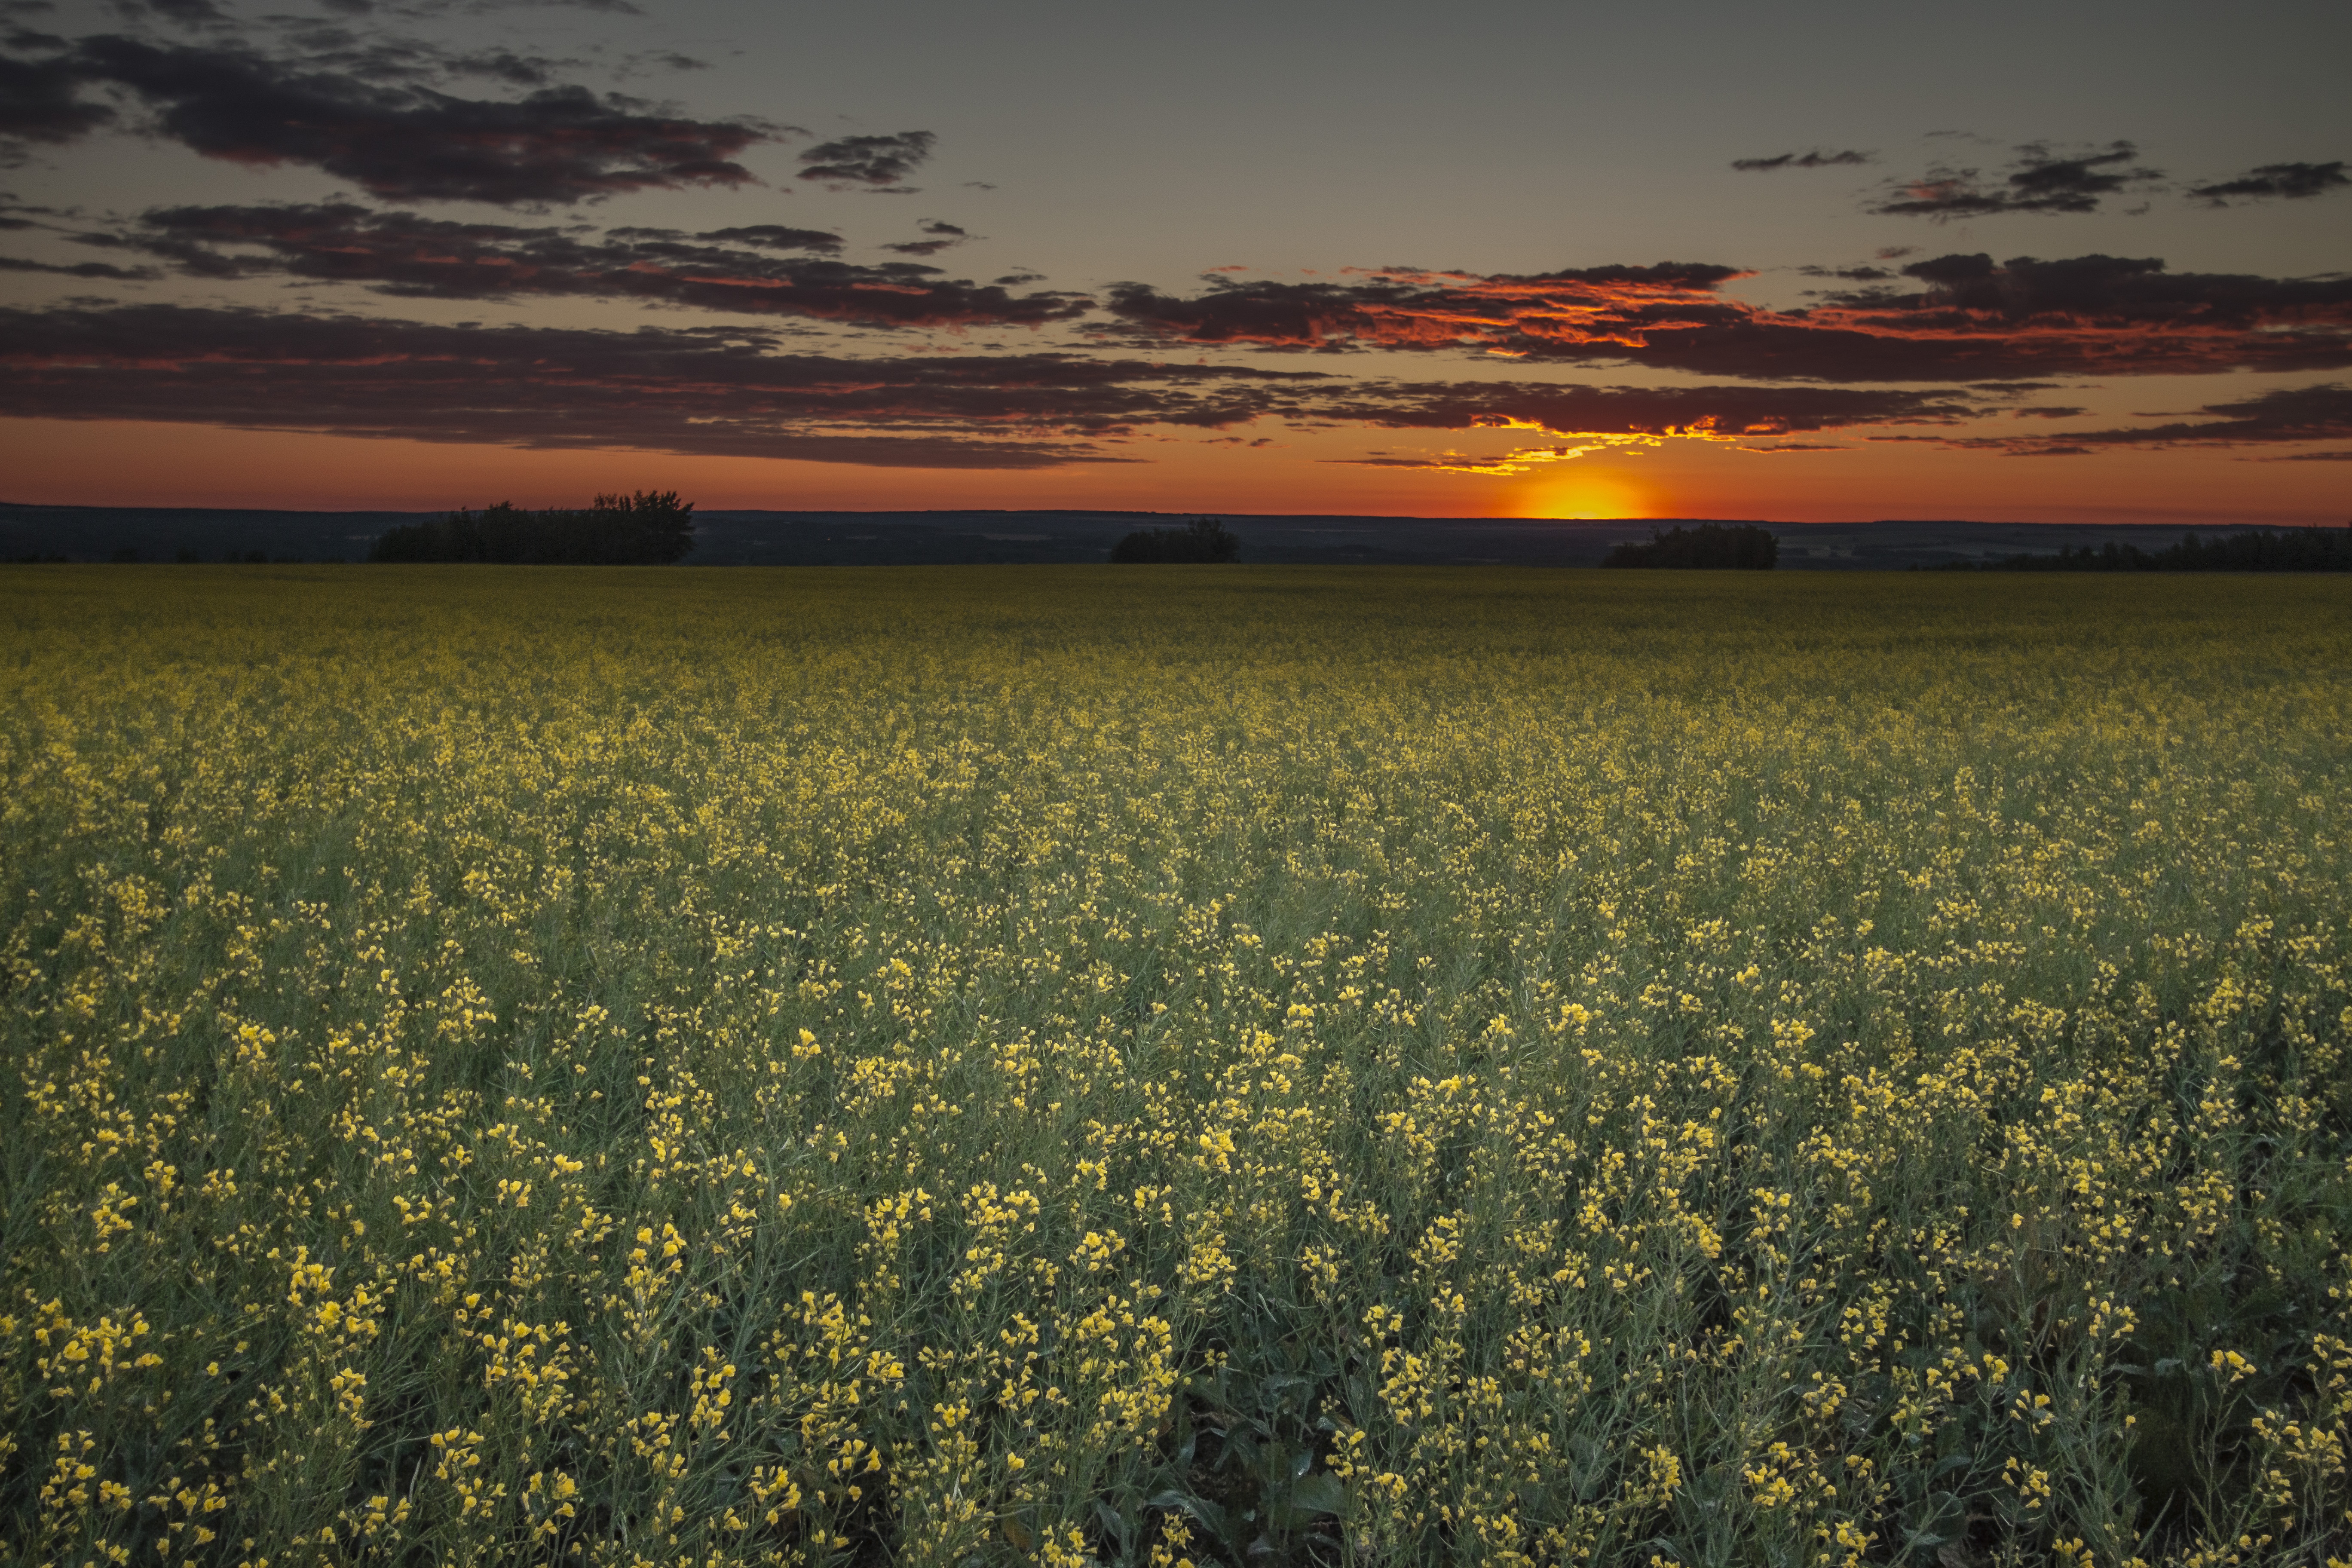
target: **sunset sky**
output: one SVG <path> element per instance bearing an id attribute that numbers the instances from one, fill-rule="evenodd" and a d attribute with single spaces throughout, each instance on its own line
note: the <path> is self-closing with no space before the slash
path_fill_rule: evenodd
<path id="1" fill-rule="evenodd" d="M 396 3 L 393 0 L 0 0 L 0 500 L 389 509 L 573 502 L 611 488 L 676 489 L 709 508 L 1085 508 L 1464 516 L 2344 522 L 2352 504 L 2352 7 L 2331 4 L 1676 5 L 1107 4 Z"/>

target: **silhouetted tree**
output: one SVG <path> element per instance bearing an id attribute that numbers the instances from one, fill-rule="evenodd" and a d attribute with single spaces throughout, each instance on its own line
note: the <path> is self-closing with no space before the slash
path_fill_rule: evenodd
<path id="1" fill-rule="evenodd" d="M 1678 526 L 1643 543 L 1621 543 L 1611 550 L 1601 564 L 1608 568 L 1645 568 L 1771 570 L 1777 565 L 1778 538 L 1767 529 L 1753 525 L 1727 526 L 1709 523 L 1693 529 Z"/>
<path id="2" fill-rule="evenodd" d="M 1215 518 L 1193 518 L 1180 527 L 1134 531 L 1123 537 L 1111 551 L 1110 561 L 1122 563 L 1230 563 L 1237 559 L 1242 541 Z"/>
<path id="3" fill-rule="evenodd" d="M 2056 552 L 2023 553 L 1980 563 L 1960 561 L 1941 564 L 1934 570 L 2029 572 L 2352 572 L 2352 523 L 2341 528 L 2254 531 L 2207 542 L 2189 531 L 2175 545 L 2151 552 L 2133 544 L 2110 542 L 2099 547 L 2063 548 Z"/>
<path id="4" fill-rule="evenodd" d="M 458 562 L 463 563 L 574 564 L 644 564 L 674 563 L 692 550 L 694 507 L 672 491 L 597 495 L 588 510 L 525 510 L 505 501 L 476 512 L 461 509 L 431 521 L 390 529 L 374 542 L 368 559 L 382 563 Z"/>

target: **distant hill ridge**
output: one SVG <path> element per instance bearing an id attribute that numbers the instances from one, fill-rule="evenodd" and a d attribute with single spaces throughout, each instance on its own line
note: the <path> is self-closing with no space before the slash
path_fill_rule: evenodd
<path id="1" fill-rule="evenodd" d="M 1197 512 L 981 510 L 885 511 L 698 510 L 689 565 L 1074 563 L 1108 561 L 1117 542 L 1133 530 L 1174 525 Z M 168 563 L 186 553 L 201 561 L 362 561 L 380 533 L 439 519 L 441 511 L 101 507 L 0 502 L 0 561 L 35 558 L 100 563 L 124 556 Z M 1460 519 L 1219 513 L 1240 540 L 1242 563 L 1490 564 L 1596 567 L 1612 548 L 1681 526 L 1758 524 L 1740 519 L 1578 520 Z M 1852 524 L 1760 523 L 1780 538 L 1779 570 L 1900 569 L 2117 544 L 2150 552 L 2175 545 L 2189 528 L 2178 524 L 2103 525 L 1888 520 Z M 2194 527 L 2210 541 L 2273 523 Z"/>

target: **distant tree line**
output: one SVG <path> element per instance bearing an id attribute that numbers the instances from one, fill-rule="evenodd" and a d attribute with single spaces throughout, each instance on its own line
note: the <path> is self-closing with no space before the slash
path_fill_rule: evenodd
<path id="1" fill-rule="evenodd" d="M 2109 542 L 2100 547 L 2064 548 L 2053 553 L 2022 553 L 1984 562 L 1956 561 L 1926 569 L 1953 571 L 2056 572 L 2352 572 L 2352 523 L 2344 527 L 2251 531 L 2206 542 L 2189 531 L 2175 545 L 2150 552 L 2130 543 Z"/>
<path id="2" fill-rule="evenodd" d="M 1120 563 L 1220 563 L 1236 561 L 1242 542 L 1218 518 L 1192 518 L 1181 526 L 1133 531 L 1119 540 L 1111 552 L 1110 561 Z"/>
<path id="3" fill-rule="evenodd" d="M 44 553 L 35 552 L 6 557 L 6 564 L 68 564 L 75 559 L 62 553 Z M 218 558 L 221 563 L 247 564 L 272 563 L 273 558 L 257 550 L 240 552 L 231 550 Z M 137 564 L 146 561 L 142 553 L 136 546 L 121 546 L 110 552 L 106 559 L 110 564 Z M 180 546 L 172 559 L 173 563 L 183 564 L 201 563 L 203 559 L 193 546 Z M 274 558 L 275 563 L 309 563 L 306 557 L 281 556 Z M 328 557 L 324 563 L 341 564 L 341 557 Z"/>
<path id="4" fill-rule="evenodd" d="M 693 548 L 693 502 L 682 502 L 675 491 L 598 495 L 589 508 L 527 510 L 504 501 L 478 512 L 460 510 L 426 522 L 392 528 L 376 539 L 369 555 L 371 562 L 565 564 L 649 564 L 676 563 Z"/>
<path id="5" fill-rule="evenodd" d="M 1677 526 L 1644 543 L 1628 542 L 1613 547 L 1601 563 L 1605 568 L 1631 568 L 1771 570 L 1777 565 L 1779 537 L 1761 526 L 1706 524 L 1694 528 Z"/>

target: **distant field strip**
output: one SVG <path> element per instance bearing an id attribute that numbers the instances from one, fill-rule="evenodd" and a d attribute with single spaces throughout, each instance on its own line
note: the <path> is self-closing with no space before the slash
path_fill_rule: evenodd
<path id="1" fill-rule="evenodd" d="M 0 568 L 0 1559 L 28 1563 L 1679 1564 L 2339 1564 L 2352 1556 L 2352 584 L 2335 580 L 1664 574 L 1241 567 L 915 569 Z"/>

